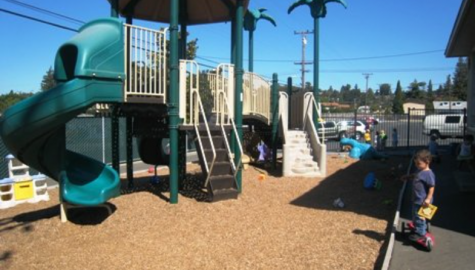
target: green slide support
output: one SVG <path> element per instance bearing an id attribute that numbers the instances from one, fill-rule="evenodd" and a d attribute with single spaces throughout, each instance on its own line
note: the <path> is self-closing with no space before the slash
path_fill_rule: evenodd
<path id="1" fill-rule="evenodd" d="M 83 26 L 77 35 L 60 47 L 56 56 L 55 65 L 55 78 L 58 82 L 57 86 L 50 90 L 42 92 L 20 102 L 6 110 L 0 121 L 0 133 L 8 150 L 24 163 L 60 182 L 60 195 L 62 200 L 74 204 L 90 206 L 100 204 L 115 196 L 119 196 L 120 186 L 120 180 L 118 175 L 113 169 L 98 161 L 66 149 L 65 136 L 65 124 L 70 120 L 96 103 L 115 103 L 123 101 L 124 56 L 123 29 L 122 22 L 116 19 L 109 18 L 93 21 Z"/>

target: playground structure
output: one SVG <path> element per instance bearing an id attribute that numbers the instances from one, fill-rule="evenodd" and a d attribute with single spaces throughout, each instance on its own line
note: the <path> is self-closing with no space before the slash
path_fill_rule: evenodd
<path id="1" fill-rule="evenodd" d="M 54 74 L 58 86 L 46 92 L 40 93 L 13 106 L 4 113 L 1 122 L 1 134 L 7 147 L 18 159 L 59 182 L 62 220 L 67 220 L 67 209 L 72 206 L 97 206 L 120 194 L 119 163 L 119 117 L 126 117 L 127 173 L 129 186 L 133 186 L 132 139 L 136 138 L 139 143 L 139 153 L 144 162 L 156 165 L 170 165 L 170 203 L 177 203 L 179 182 L 186 173 L 186 152 L 184 143 L 186 132 L 192 132 L 196 135 L 197 150 L 210 200 L 215 201 L 236 198 L 241 191 L 241 157 L 243 153 L 241 143 L 243 125 L 261 127 L 272 132 L 273 160 L 275 164 L 279 123 L 281 128 L 284 144 L 284 168 L 293 167 L 291 175 L 320 176 L 325 175 L 324 146 L 319 139 L 309 113 L 319 107 L 311 97 L 307 99 L 303 117 L 302 132 L 288 130 L 288 98 L 278 92 L 276 74 L 271 83 L 256 74 L 242 71 L 242 18 L 249 1 L 215 1 L 216 17 L 211 18 L 202 11 L 199 1 L 190 1 L 179 13 L 179 1 L 117 1 L 111 0 L 112 16 L 117 17 L 120 12 L 126 19 L 126 24 L 115 18 L 99 19 L 85 24 L 73 38 L 60 47 L 56 56 Z M 91 158 L 66 149 L 65 124 L 80 113 L 98 103 L 109 105 L 112 119 L 112 168 Z M 196 62 L 185 59 L 183 47 L 186 43 L 186 38 L 178 40 L 178 23 L 181 23 L 182 38 L 186 36 L 186 25 L 226 21 L 232 20 L 233 38 L 236 53 L 232 55 L 233 63 L 220 64 L 203 78 Z M 171 23 L 169 29 L 155 30 L 132 25 L 132 18 Z M 206 112 L 201 97 L 202 90 L 211 91 L 213 103 L 211 112 Z M 170 154 L 163 152 L 163 140 L 170 138 Z M 305 157 L 290 163 L 292 152 Z M 209 89 L 203 89 L 199 80 L 206 80 Z M 310 143 L 311 147 L 296 147 L 296 141 L 303 145 Z"/>
<path id="2" fill-rule="evenodd" d="M 344 146 L 348 145 L 352 147 L 349 156 L 356 159 L 385 159 L 389 157 L 386 154 L 376 151 L 370 144 L 358 142 L 359 141 L 349 138 L 342 138 L 340 141 L 340 146 Z"/>

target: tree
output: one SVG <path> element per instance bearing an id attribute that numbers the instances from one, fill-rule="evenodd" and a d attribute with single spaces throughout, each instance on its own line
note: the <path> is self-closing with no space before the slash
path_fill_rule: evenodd
<path id="1" fill-rule="evenodd" d="M 398 80 L 395 92 L 395 96 L 393 101 L 392 110 L 394 114 L 400 114 L 404 113 L 403 104 L 404 100 L 403 99 L 403 94 L 402 89 L 399 81 Z"/>
<path id="2" fill-rule="evenodd" d="M 3 114 L 3 113 L 6 109 L 24 99 L 29 97 L 33 95 L 33 93 L 20 93 L 22 92 L 17 93 L 12 90 L 7 94 L 4 94 L 0 95 L 0 113 Z"/>
<path id="3" fill-rule="evenodd" d="M 427 91 L 427 100 L 426 98 L 425 108 L 428 110 L 432 110 L 434 109 L 433 104 L 434 99 L 433 89 L 432 80 L 429 80 Z"/>
<path id="4" fill-rule="evenodd" d="M 52 67 L 50 66 L 46 73 L 43 77 L 41 84 L 41 91 L 46 91 L 51 89 L 55 87 L 57 83 L 56 82 L 54 78 L 54 71 Z"/>
<path id="5" fill-rule="evenodd" d="M 409 89 L 409 90 L 406 94 L 406 98 L 419 100 L 424 99 L 424 92 L 420 89 L 424 87 L 425 87 L 425 82 L 417 82 L 417 80 L 415 80 L 410 84 Z"/>
<path id="6" fill-rule="evenodd" d="M 387 96 L 391 95 L 391 85 L 387 83 L 382 83 L 384 84 L 381 84 L 379 88 L 379 92 L 381 96 Z"/>
<path id="7" fill-rule="evenodd" d="M 447 78 L 445 83 L 443 87 L 442 96 L 443 98 L 448 100 L 452 100 L 452 84 L 451 75 L 447 75 Z"/>
<path id="8" fill-rule="evenodd" d="M 465 58 L 460 57 L 457 62 L 455 71 L 453 77 L 453 89 L 452 93 L 455 99 L 463 101 L 467 100 L 468 78 L 468 62 Z"/>

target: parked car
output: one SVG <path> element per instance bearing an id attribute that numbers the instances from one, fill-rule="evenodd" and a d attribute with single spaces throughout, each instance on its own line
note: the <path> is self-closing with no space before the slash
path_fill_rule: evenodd
<path id="1" fill-rule="evenodd" d="M 324 122 L 319 122 L 317 125 L 317 133 L 320 138 L 324 138 L 326 140 L 339 140 L 339 130 L 336 122 L 334 121 L 326 121 Z"/>
<path id="2" fill-rule="evenodd" d="M 423 134 L 443 139 L 451 137 L 452 138 L 463 138 L 464 129 L 466 122 L 466 117 L 462 114 L 436 114 L 426 116 L 423 121 Z"/>
<path id="3" fill-rule="evenodd" d="M 352 137 L 357 140 L 359 140 L 364 137 L 364 133 L 366 132 L 366 125 L 361 121 L 342 121 L 337 124 L 340 136 L 340 139 L 342 136 L 347 137 Z"/>

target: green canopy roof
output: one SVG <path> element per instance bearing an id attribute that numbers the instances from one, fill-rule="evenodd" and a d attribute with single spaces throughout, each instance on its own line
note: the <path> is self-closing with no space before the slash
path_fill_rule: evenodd
<path id="1" fill-rule="evenodd" d="M 186 23 L 189 25 L 202 24 L 231 21 L 231 15 L 236 4 L 236 0 L 180 0 L 180 22 Z M 137 19 L 159 22 L 168 23 L 170 20 L 170 0 L 118 0 L 119 5 L 118 10 L 121 15 L 125 17 L 130 16 Z M 244 8 L 247 9 L 250 0 L 244 0 Z M 107 0 L 110 2 L 115 0 Z"/>

